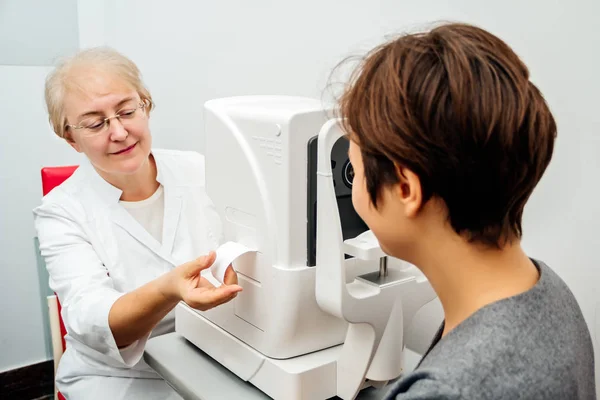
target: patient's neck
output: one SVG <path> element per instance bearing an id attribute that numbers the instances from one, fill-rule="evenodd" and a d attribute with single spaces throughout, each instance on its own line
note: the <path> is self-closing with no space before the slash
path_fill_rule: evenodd
<path id="1" fill-rule="evenodd" d="M 420 268 L 429 280 L 440 299 L 444 310 L 445 320 L 443 335 L 445 335 L 478 310 L 489 304 L 524 292 L 532 288 L 539 279 L 539 271 L 523 251 L 518 240 L 499 249 L 474 244 L 457 235 L 439 236 L 435 243 L 429 243 L 414 253 L 411 262 Z"/>

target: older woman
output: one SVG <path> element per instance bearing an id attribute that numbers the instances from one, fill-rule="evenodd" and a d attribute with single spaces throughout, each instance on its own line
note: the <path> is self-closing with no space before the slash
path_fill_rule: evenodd
<path id="1" fill-rule="evenodd" d="M 174 330 L 174 317 L 171 311 L 180 300 L 195 308 L 205 310 L 233 299 L 240 289 L 235 272 L 229 268 L 223 285 L 217 288 L 199 274 L 214 262 L 214 251 L 220 240 L 220 221 L 205 191 L 203 157 L 196 152 L 153 150 L 148 118 L 153 107 L 151 95 L 142 83 L 137 66 L 118 52 L 104 47 L 83 51 L 59 65 L 48 77 L 45 90 L 49 118 L 56 134 L 87 159 L 68 180 L 48 194 L 34 211 L 35 225 L 50 278 L 50 286 L 57 294 L 63 308 L 62 315 L 67 331 L 67 348 L 61 360 L 57 374 L 57 387 L 69 399 L 163 399 L 180 397 L 141 359 L 147 338 Z"/>

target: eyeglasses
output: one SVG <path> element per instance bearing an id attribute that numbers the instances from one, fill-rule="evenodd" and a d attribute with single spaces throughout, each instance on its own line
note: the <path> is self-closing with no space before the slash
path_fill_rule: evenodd
<path id="1" fill-rule="evenodd" d="M 123 120 L 133 120 L 140 117 L 143 113 L 143 111 L 149 104 L 149 100 L 141 101 L 136 107 L 129 107 L 121 110 L 113 116 L 109 117 L 92 117 L 85 119 L 78 124 L 80 125 L 66 125 L 66 127 L 73 129 L 83 130 L 83 133 L 88 136 L 94 136 L 106 131 L 111 119 L 117 118 L 123 124 Z"/>

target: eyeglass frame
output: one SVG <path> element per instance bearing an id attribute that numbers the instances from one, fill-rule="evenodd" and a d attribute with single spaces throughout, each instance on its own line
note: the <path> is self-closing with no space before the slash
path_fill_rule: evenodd
<path id="1" fill-rule="evenodd" d="M 122 114 L 118 113 L 113 116 L 102 118 L 102 124 L 99 128 L 97 132 L 93 132 L 98 134 L 104 131 L 106 126 L 109 126 L 109 120 L 116 118 L 122 123 L 121 118 Z M 141 109 L 142 110 L 149 106 L 150 106 L 150 100 L 144 99 L 139 102 L 136 108 L 132 109 L 123 110 L 120 112 L 127 111 L 131 111 L 134 113 Z M 90 129 L 90 126 L 74 125 L 70 124 L 66 124 L 64 128 L 79 129 Z"/>

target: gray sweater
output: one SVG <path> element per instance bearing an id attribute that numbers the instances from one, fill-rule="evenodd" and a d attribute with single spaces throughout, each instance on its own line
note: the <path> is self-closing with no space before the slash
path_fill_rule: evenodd
<path id="1" fill-rule="evenodd" d="M 559 276 L 543 263 L 534 260 L 541 274 L 539 281 L 530 291 L 493 303 L 479 310 L 441 339 L 442 327 L 417 368 L 394 384 L 386 398 L 399 400 L 432 399 L 595 399 L 594 356 L 590 334 L 579 307 L 572 293 Z"/>

